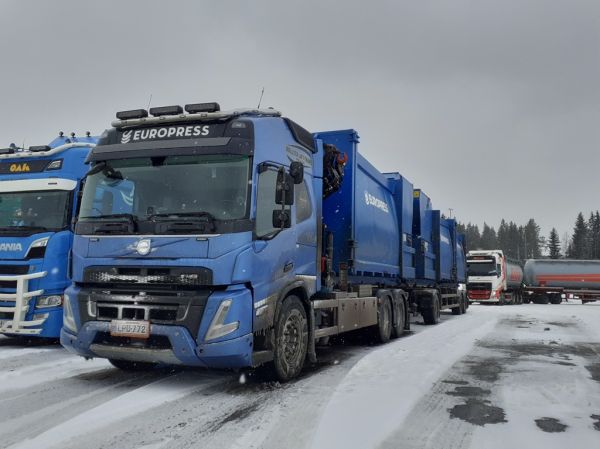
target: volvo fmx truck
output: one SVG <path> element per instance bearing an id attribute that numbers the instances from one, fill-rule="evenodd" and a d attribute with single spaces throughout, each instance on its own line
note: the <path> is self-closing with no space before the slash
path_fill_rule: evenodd
<path id="1" fill-rule="evenodd" d="M 0 149 L 0 334 L 11 336 L 58 338 L 62 325 L 63 292 L 69 283 L 67 270 L 69 254 L 73 238 L 71 220 L 76 212 L 81 182 L 88 168 L 85 162 L 90 149 L 98 139 L 94 137 L 66 137 L 62 134 L 49 144 L 22 149 L 12 145 L 8 148 Z"/>
<path id="2" fill-rule="evenodd" d="M 64 324 L 60 342 L 69 350 L 86 358 L 103 357 L 121 369 L 144 369 L 160 363 L 236 369 L 269 364 L 281 381 L 298 376 L 306 360 L 316 361 L 315 345 L 325 343 L 329 337 L 363 328 L 383 342 L 407 330 L 410 310 L 423 315 L 425 322 L 436 323 L 443 308 L 450 308 L 460 315 L 467 307 L 464 290 L 466 267 L 462 238 L 456 234 L 456 222 L 443 219 L 400 173 L 381 174 L 357 151 L 358 135 L 353 129 L 312 134 L 273 109 L 221 111 L 217 103 L 165 107 L 120 112 L 88 157 L 89 166 L 72 252 L 73 285 L 65 293 Z"/>

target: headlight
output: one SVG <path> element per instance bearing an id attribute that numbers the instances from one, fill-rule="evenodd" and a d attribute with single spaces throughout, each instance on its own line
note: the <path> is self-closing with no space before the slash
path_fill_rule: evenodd
<path id="1" fill-rule="evenodd" d="M 210 325 L 205 338 L 206 341 L 216 339 L 224 336 L 233 332 L 239 328 L 239 321 L 234 322 L 232 323 L 224 324 L 227 314 L 228 313 L 232 303 L 232 299 L 227 299 L 222 301 Z"/>
<path id="2" fill-rule="evenodd" d="M 49 296 L 43 296 L 38 298 L 36 302 L 36 308 L 41 308 L 50 307 L 61 306 L 63 302 L 63 297 L 60 295 L 51 295 Z"/>
<path id="3" fill-rule="evenodd" d="M 77 326 L 75 322 L 74 315 L 70 301 L 68 296 L 66 294 L 64 297 L 63 320 L 63 326 L 67 329 L 74 333 L 78 332 L 77 331 Z"/>
<path id="4" fill-rule="evenodd" d="M 26 258 L 31 259 L 44 258 L 46 249 L 48 243 L 49 237 L 44 237 L 46 238 L 39 239 L 35 241 L 30 245 Z"/>

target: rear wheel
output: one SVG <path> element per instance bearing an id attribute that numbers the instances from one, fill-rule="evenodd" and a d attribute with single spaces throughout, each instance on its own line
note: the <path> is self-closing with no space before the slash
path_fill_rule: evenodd
<path id="1" fill-rule="evenodd" d="M 287 381 L 297 376 L 303 368 L 307 353 L 308 343 L 308 327 L 306 313 L 301 301 L 298 297 L 291 295 L 286 298 L 283 303 L 276 323 L 275 332 L 275 344 L 274 359 L 273 363 L 275 372 L 280 381 Z"/>
<path id="2" fill-rule="evenodd" d="M 396 321 L 398 321 L 396 325 L 392 327 L 392 337 L 397 338 L 403 334 L 406 323 L 406 316 L 405 305 L 404 300 L 400 299 L 399 304 L 397 312 L 398 316 Z"/>
<path id="3" fill-rule="evenodd" d="M 153 369 L 158 365 L 156 363 L 146 362 L 140 362 L 124 360 L 109 359 L 109 362 L 115 367 L 121 370 L 126 371 L 145 371 Z"/>
<path id="4" fill-rule="evenodd" d="M 378 307 L 378 322 L 376 330 L 376 337 L 379 342 L 384 343 L 388 342 L 390 340 L 392 332 L 392 312 L 390 299 L 386 297 L 380 299 L 381 301 Z"/>
<path id="5" fill-rule="evenodd" d="M 425 324 L 432 325 L 439 323 L 440 313 L 440 305 L 438 296 L 434 294 L 432 302 L 430 307 L 423 309 L 422 314 Z"/>

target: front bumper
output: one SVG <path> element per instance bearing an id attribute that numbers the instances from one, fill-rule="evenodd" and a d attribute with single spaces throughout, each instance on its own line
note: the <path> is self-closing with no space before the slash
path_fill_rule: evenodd
<path id="1" fill-rule="evenodd" d="M 33 298 L 43 294 L 45 290 L 39 289 L 40 290 L 29 291 L 28 285 L 30 280 L 42 278 L 46 276 L 47 272 L 37 272 L 19 275 L 0 275 L 0 281 L 12 282 L 16 282 L 16 288 L 14 293 L 0 293 L 0 301 L 10 305 L 0 306 L 0 311 L 4 316 L 9 315 L 9 318 L 0 320 L 0 333 L 4 333 L 12 335 L 40 335 L 43 331 L 42 327 L 51 314 L 45 311 L 40 311 L 39 314 L 45 317 L 33 320 L 27 320 L 26 318 L 30 308 L 30 302 Z"/>
<path id="2" fill-rule="evenodd" d="M 229 340 L 218 342 L 198 345 L 185 327 L 153 324 L 151 326 L 152 336 L 166 337 L 169 343 L 166 347 L 138 346 L 132 345 L 124 346 L 116 344 L 107 344 L 100 341 L 99 336 L 109 333 L 109 323 L 101 321 L 91 321 L 84 324 L 76 336 L 63 328 L 60 335 L 61 344 L 71 352 L 84 357 L 96 357 L 154 363 L 203 367 L 210 368 L 240 368 L 252 366 L 253 338 L 251 333 Z"/>

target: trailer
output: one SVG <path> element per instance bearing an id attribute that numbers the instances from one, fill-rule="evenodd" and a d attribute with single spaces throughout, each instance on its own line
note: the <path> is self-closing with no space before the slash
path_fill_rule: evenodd
<path id="1" fill-rule="evenodd" d="M 217 103 L 204 103 L 176 106 L 136 110 L 119 112 L 112 128 L 106 131 L 87 160 L 91 166 L 86 182 L 73 245 L 73 283 L 65 295 L 65 317 L 60 341 L 68 350 L 84 357 L 104 357 L 120 369 L 147 369 L 159 363 L 237 369 L 269 365 L 278 378 L 285 381 L 299 375 L 306 360 L 316 361 L 316 347 L 345 332 L 367 331 L 383 343 L 409 329 L 409 313 L 421 313 L 426 323 L 436 323 L 443 308 L 461 315 L 466 309 L 464 244 L 453 219 L 444 219 L 400 173 L 380 173 L 358 151 L 359 136 L 354 129 L 311 133 L 273 109 L 221 111 Z M 114 201 L 127 196 L 127 202 Z"/>
<path id="2" fill-rule="evenodd" d="M 85 161 L 90 149 L 98 139 L 94 137 L 65 137 L 62 133 L 48 145 L 30 147 L 25 149 L 14 146 L 0 150 L 0 334 L 13 337 L 17 336 L 59 338 L 63 314 L 62 307 L 64 290 L 69 284 L 67 268 L 72 239 L 71 220 L 76 212 L 81 181 L 87 171 Z"/>
<path id="3" fill-rule="evenodd" d="M 467 268 L 468 272 L 467 295 L 470 302 L 487 303 L 493 303 L 501 305 L 508 304 L 521 304 L 523 300 L 523 271 L 519 262 L 508 259 L 501 250 L 477 250 L 467 253 Z"/>
<path id="4" fill-rule="evenodd" d="M 543 259 L 527 259 L 524 269 L 525 274 L 526 294 L 525 301 L 543 304 L 560 304 L 563 297 L 575 296 L 584 303 L 600 300 L 600 261 L 596 260 Z"/>

